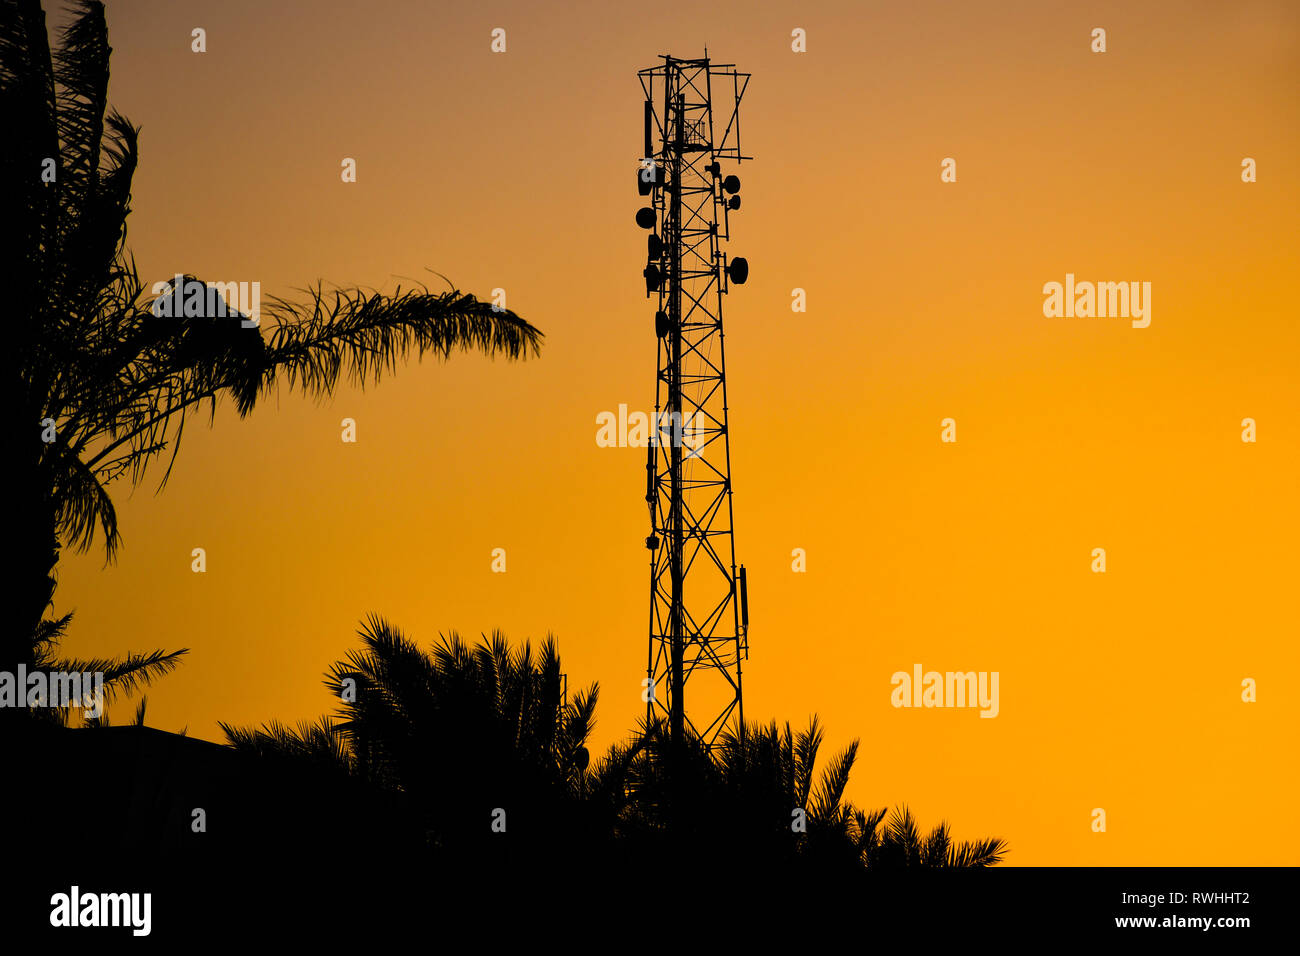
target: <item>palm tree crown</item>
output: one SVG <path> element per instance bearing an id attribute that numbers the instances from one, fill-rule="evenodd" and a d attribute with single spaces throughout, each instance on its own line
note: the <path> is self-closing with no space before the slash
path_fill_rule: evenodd
<path id="1" fill-rule="evenodd" d="M 273 297 L 261 317 L 267 331 L 230 317 L 196 316 L 157 318 L 125 244 L 132 180 L 138 162 L 139 129 L 107 105 L 110 51 L 102 3 L 78 0 L 56 46 L 51 49 L 39 0 L 0 0 L 0 110 L 7 144 L 0 154 L 2 221 L 14 244 L 3 265 L 9 330 L 4 356 L 5 406 L 22 425 L 12 442 L 8 468 L 16 483 L 8 537 L 18 570 L 0 641 L 0 665 L 35 662 L 37 628 L 52 602 L 60 547 L 90 548 L 98 532 L 110 561 L 121 541 L 110 485 L 125 476 L 135 485 L 158 455 L 175 456 L 188 416 L 228 398 L 243 417 L 279 383 L 311 396 L 330 395 L 342 379 L 360 386 L 376 382 L 405 357 L 470 350 L 516 359 L 538 354 L 543 334 L 513 312 L 493 307 L 453 288 L 438 294 L 420 286 L 391 294 L 311 288 L 304 304 Z"/>

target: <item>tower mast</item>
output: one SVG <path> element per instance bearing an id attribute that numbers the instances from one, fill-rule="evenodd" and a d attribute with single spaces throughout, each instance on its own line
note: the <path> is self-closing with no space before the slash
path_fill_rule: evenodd
<path id="1" fill-rule="evenodd" d="M 723 174 L 722 163 L 749 159 L 740 150 L 739 104 L 749 79 L 731 65 L 662 56 L 663 64 L 639 72 L 644 94 L 644 148 L 637 188 L 651 203 L 637 212 L 637 223 L 649 231 L 645 276 L 647 297 L 656 296 L 657 373 L 655 413 L 647 459 L 647 501 L 652 525 L 646 544 L 651 553 L 648 717 L 667 717 L 673 741 L 679 744 L 687 729 L 712 748 L 725 732 L 743 727 L 741 667 L 748 654 L 748 613 L 745 569 L 736 565 L 722 317 L 723 296 L 748 278 L 747 260 L 727 257 L 720 244 L 729 240 L 729 218 L 740 207 L 739 178 Z M 686 684 L 691 686 L 691 711 L 686 712 Z M 719 106 L 715 113 L 714 84 L 719 87 Z"/>

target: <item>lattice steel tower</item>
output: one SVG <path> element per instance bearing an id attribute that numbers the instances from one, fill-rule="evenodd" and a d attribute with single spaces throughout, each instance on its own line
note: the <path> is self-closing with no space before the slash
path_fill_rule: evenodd
<path id="1" fill-rule="evenodd" d="M 724 730 L 743 726 L 741 663 L 748 655 L 747 577 L 735 558 L 722 314 L 723 295 L 748 278 L 747 260 L 727 257 L 720 245 L 729 239 L 729 215 L 740 208 L 739 178 L 722 173 L 721 162 L 748 159 L 740 150 L 739 105 L 750 76 L 727 64 L 713 64 L 704 59 L 661 58 L 664 64 L 638 73 L 644 92 L 644 149 L 638 176 L 638 191 L 652 203 L 637 212 L 637 224 L 648 230 L 647 297 L 658 296 L 656 410 L 648 449 L 646 498 L 652 526 L 646 544 L 651 553 L 648 716 L 667 716 L 674 742 L 688 726 L 712 748 Z M 686 713 L 685 688 L 691 687 L 691 711 Z"/>

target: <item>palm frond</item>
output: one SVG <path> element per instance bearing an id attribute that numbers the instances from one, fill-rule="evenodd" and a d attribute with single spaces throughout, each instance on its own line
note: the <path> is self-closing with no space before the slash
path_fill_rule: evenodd
<path id="1" fill-rule="evenodd" d="M 952 847 L 949 827 L 946 821 L 941 821 L 922 842 L 919 863 L 924 866 L 943 866 L 947 864 L 949 853 Z"/>
<path id="2" fill-rule="evenodd" d="M 990 867 L 1001 863 L 1005 858 L 1008 848 L 1007 843 L 1000 838 L 985 839 L 960 843 L 949 848 L 946 863 L 950 867 Z"/>
<path id="3" fill-rule="evenodd" d="M 43 659 L 42 655 L 48 652 L 48 649 L 59 644 L 64 636 L 75 612 L 69 612 L 61 617 L 53 619 L 45 619 L 40 622 L 33 637 L 33 642 L 37 650 L 37 660 Z"/>
<path id="4" fill-rule="evenodd" d="M 267 385 L 282 374 L 290 387 L 314 396 L 332 392 L 341 374 L 354 384 L 378 383 L 384 372 L 396 371 L 398 359 L 410 353 L 420 356 L 429 353 L 445 359 L 454 351 L 476 349 L 488 355 L 518 359 L 539 354 L 542 334 L 512 311 L 493 307 L 457 290 L 434 294 L 422 286 L 388 295 L 360 290 L 329 289 L 320 284 L 305 291 L 309 298 L 305 306 L 274 296 L 262 313 L 274 321 L 268 348 Z"/>
<path id="5" fill-rule="evenodd" d="M 146 652 L 132 652 L 121 658 L 65 659 L 49 662 L 50 669 L 66 672 L 103 673 L 105 700 L 110 703 L 120 694 L 128 696 L 174 670 L 181 662 L 181 658 L 188 653 L 188 647 L 171 652 L 157 650 Z"/>
<path id="6" fill-rule="evenodd" d="M 834 759 L 824 772 L 813 800 L 812 813 L 813 819 L 824 824 L 840 823 L 844 820 L 843 795 L 847 787 L 858 749 L 858 741 L 854 740 Z"/>
<path id="7" fill-rule="evenodd" d="M 62 32 L 59 44 L 53 54 L 53 71 L 57 86 L 58 129 L 61 146 L 59 180 L 65 208 L 74 225 L 98 184 L 99 164 L 109 73 L 109 48 L 103 4 L 94 0 L 74 0 L 72 19 Z"/>
<path id="8" fill-rule="evenodd" d="M 304 761 L 317 767 L 350 774 L 353 765 L 347 746 L 336 725 L 326 716 L 315 722 L 303 721 L 293 728 L 274 720 L 260 728 L 240 728 L 221 722 L 219 725 L 229 745 L 235 749 L 261 758 L 293 762 Z"/>

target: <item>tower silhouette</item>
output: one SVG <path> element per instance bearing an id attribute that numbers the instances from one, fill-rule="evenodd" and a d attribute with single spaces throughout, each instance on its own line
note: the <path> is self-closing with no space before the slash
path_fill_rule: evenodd
<path id="1" fill-rule="evenodd" d="M 747 582 L 744 567 L 736 565 L 723 330 L 723 296 L 749 276 L 745 258 L 728 258 L 721 245 L 730 239 L 730 215 L 740 209 L 740 179 L 723 173 L 721 162 L 745 160 L 740 147 L 739 104 L 750 77 L 728 64 L 711 64 L 706 54 L 700 60 L 662 56 L 663 64 L 638 72 L 644 93 L 644 149 L 638 173 L 638 191 L 651 203 L 637 211 L 637 224 L 649 231 L 645 275 L 647 297 L 656 296 L 657 375 L 655 412 L 648 451 L 646 497 L 652 527 L 645 544 L 651 553 L 647 715 L 668 715 L 673 741 L 680 742 L 687 725 L 711 748 L 725 729 L 743 726 L 741 668 L 748 654 Z M 687 682 L 691 685 L 692 711 L 685 708 Z"/>

